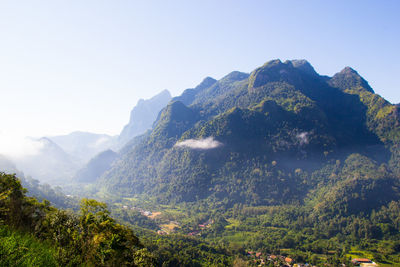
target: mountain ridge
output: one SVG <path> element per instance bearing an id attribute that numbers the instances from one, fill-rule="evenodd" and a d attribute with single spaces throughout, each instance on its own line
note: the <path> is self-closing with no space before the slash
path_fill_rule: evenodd
<path id="1" fill-rule="evenodd" d="M 332 77 L 320 76 L 306 60 L 281 61 L 272 60 L 248 74 L 234 71 L 217 81 L 207 77 L 200 85 L 200 90 L 190 89 L 174 99 L 160 114 L 152 130 L 139 142 L 125 151 L 118 162 L 99 179 L 98 187 L 125 196 L 132 196 L 136 194 L 147 194 L 165 202 L 175 201 L 182 202 L 208 198 L 215 198 L 228 203 L 265 204 L 277 204 L 307 201 L 305 197 L 319 187 L 312 175 L 337 160 L 344 161 L 352 155 L 362 155 L 379 164 L 387 164 L 398 176 L 399 149 L 396 145 L 400 132 L 399 119 L 395 114 L 395 106 L 374 93 L 365 80 L 354 70 L 346 68 Z M 224 145 L 209 149 L 196 150 L 186 146 L 175 146 L 180 142 L 204 142 L 208 137 Z M 292 173 L 301 168 L 306 179 Z M 321 177 L 322 184 L 329 181 Z M 399 178 L 387 178 L 391 181 Z"/>

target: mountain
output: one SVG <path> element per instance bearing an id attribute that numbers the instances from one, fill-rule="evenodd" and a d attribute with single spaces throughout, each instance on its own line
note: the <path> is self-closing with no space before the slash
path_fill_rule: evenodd
<path id="1" fill-rule="evenodd" d="M 217 81 L 207 77 L 197 88 L 185 90 L 182 95 L 175 98 L 163 110 L 158 117 L 153 129 L 131 146 L 122 150 L 119 160 L 99 179 L 98 188 L 112 193 L 130 197 L 134 195 L 144 194 L 155 197 L 159 202 L 188 202 L 206 199 L 212 199 L 228 205 L 239 203 L 250 205 L 278 205 L 296 203 L 320 203 L 320 196 L 328 190 L 331 201 L 358 212 L 355 208 L 361 202 L 363 210 L 386 204 L 392 200 L 399 201 L 400 149 L 400 124 L 399 109 L 375 93 L 366 80 L 348 66 L 332 77 L 320 76 L 307 60 L 293 60 L 289 61 L 271 60 L 249 74 L 235 71 Z M 340 194 L 344 189 L 347 194 L 357 196 L 354 201 Z M 376 199 L 387 188 L 391 188 L 384 198 Z M 314 210 L 319 211 L 325 205 L 321 204 Z"/>
<path id="2" fill-rule="evenodd" d="M 76 171 L 80 166 L 79 162 L 66 152 L 59 146 L 48 138 L 44 137 L 43 138 L 32 140 L 32 141 L 37 143 L 38 149 L 35 154 L 25 156 L 15 159 L 15 163 L 18 169 L 22 171 L 27 175 L 31 176 L 43 182 L 55 184 L 63 183 L 70 180 Z"/>
<path id="3" fill-rule="evenodd" d="M 67 135 L 53 136 L 47 138 L 55 143 L 60 147 L 67 153 L 71 155 L 81 162 L 82 164 L 86 163 L 93 157 L 99 153 L 112 147 L 115 145 L 117 137 L 110 136 L 105 134 L 95 134 L 93 133 L 76 131 L 71 133 Z"/>
<path id="4" fill-rule="evenodd" d="M 124 127 L 118 138 L 118 147 L 121 148 L 127 143 L 134 137 L 144 133 L 146 131 L 151 128 L 159 113 L 167 104 L 171 100 L 171 96 L 168 90 L 163 90 L 163 91 L 149 99 L 146 100 L 140 99 L 135 107 L 131 111 L 129 123 Z"/>
<path id="5" fill-rule="evenodd" d="M 78 182 L 92 183 L 111 167 L 112 162 L 118 158 L 118 154 L 111 150 L 112 149 L 124 151 L 129 150 L 132 144 L 136 144 L 136 140 L 141 139 L 141 135 L 151 128 L 159 113 L 168 103 L 172 99 L 168 90 L 165 90 L 147 100 L 140 99 L 131 112 L 129 123 L 123 129 L 120 135 L 115 137 L 78 132 L 71 133 L 71 135 L 54 137 L 52 139 L 59 144 L 73 155 L 80 156 L 86 163 L 75 175 L 74 180 Z"/>
<path id="6" fill-rule="evenodd" d="M 111 164 L 118 158 L 118 154 L 111 150 L 107 150 L 100 153 L 93 158 L 86 164 L 84 168 L 80 169 L 75 175 L 74 180 L 78 182 L 86 182 L 92 183 L 96 181 L 104 172 L 111 168 Z"/>

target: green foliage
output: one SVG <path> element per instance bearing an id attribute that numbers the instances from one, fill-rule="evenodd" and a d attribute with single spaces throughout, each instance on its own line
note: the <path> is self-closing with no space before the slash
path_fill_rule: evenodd
<path id="1" fill-rule="evenodd" d="M 118 220 L 119 220 L 130 226 L 136 226 L 148 229 L 154 230 L 158 230 L 159 226 L 155 223 L 155 221 L 143 215 L 138 211 L 134 210 L 130 210 L 118 208 L 113 208 L 112 211 L 112 216 Z"/>
<path id="2" fill-rule="evenodd" d="M 32 235 L 13 230 L 6 226 L 0 226 L 0 266 L 48 266 L 57 266 L 57 262 L 55 258 L 55 250 L 49 244 L 41 242 L 32 236 Z"/>
<path id="3" fill-rule="evenodd" d="M 145 243 L 146 247 L 153 252 L 156 256 L 157 254 L 158 266 L 229 266 L 232 262 L 228 251 L 219 247 L 214 247 L 201 240 L 190 237 L 178 235 L 171 235 L 166 237 L 158 236 L 149 236 Z"/>
<path id="4" fill-rule="evenodd" d="M 62 209 L 71 208 L 75 210 L 79 209 L 78 202 L 77 198 L 67 197 L 59 186 L 54 188 L 47 184 L 43 184 L 39 182 L 39 181 L 29 177 L 25 177 L 21 174 L 17 174 L 20 180 L 23 187 L 27 189 L 27 196 L 33 197 L 39 200 L 39 201 L 46 200 L 50 201 L 52 205 L 58 208 L 64 208 Z"/>
<path id="5" fill-rule="evenodd" d="M 24 196 L 25 192 L 16 177 L 2 174 L 0 184 L 0 219 L 12 229 L 32 233 L 38 238 L 55 245 L 55 250 L 50 253 L 60 266 L 72 266 L 83 264 L 91 266 L 215 266 L 260 264 L 260 260 L 246 258 L 246 251 L 251 250 L 288 256 L 298 261 L 321 265 L 337 266 L 341 263 L 348 264 L 348 255 L 366 255 L 378 261 L 395 265 L 399 263 L 400 241 L 400 122 L 399 109 L 374 93 L 366 81 L 349 67 L 331 78 L 318 75 L 308 62 L 273 60 L 249 74 L 233 72 L 218 81 L 209 78 L 197 87 L 186 91 L 163 110 L 151 131 L 133 141 L 121 151 L 119 161 L 97 181 L 98 196 L 110 196 L 113 201 L 123 196 L 131 198 L 145 195 L 147 199 L 154 199 L 153 207 L 163 204 L 179 208 L 179 216 L 172 212 L 163 215 L 170 220 L 182 220 L 176 235 L 160 236 L 153 232 L 159 228 L 159 222 L 145 217 L 138 212 L 119 208 L 112 211 L 114 217 L 136 229 L 143 237 L 144 247 L 130 229 L 117 223 L 111 216 L 106 204 L 84 198 L 81 204 L 81 213 L 76 215 L 52 208 L 48 202 L 40 202 Z M 202 139 L 212 137 L 222 145 L 212 149 L 195 149 L 175 145 L 189 139 Z M 28 180 L 31 193 L 35 195 L 44 192 L 59 206 L 68 205 L 57 192 Z M 206 221 L 213 222 L 209 227 L 199 226 Z"/>
<path id="6" fill-rule="evenodd" d="M 332 77 L 319 76 L 308 62 L 272 60 L 249 74 L 234 72 L 218 81 L 207 79 L 197 87 L 186 91 L 165 109 L 151 131 L 134 145 L 122 151 L 121 159 L 102 177 L 97 185 L 102 192 L 128 197 L 144 196 L 155 199 L 156 204 L 182 205 L 189 215 L 178 231 L 183 234 L 200 230 L 198 226 L 202 220 L 214 219 L 214 225 L 201 231 L 201 239 L 238 256 L 235 262 L 239 266 L 245 249 L 260 250 L 266 253 L 281 253 L 301 261 L 319 265 L 326 263 L 332 266 L 348 262 L 347 256 L 351 246 L 356 245 L 380 260 L 392 263 L 398 262 L 399 218 L 398 205 L 400 197 L 400 107 L 391 104 L 375 93 L 365 80 L 354 70 L 347 68 Z M 216 148 L 202 150 L 174 145 L 189 139 L 202 139 L 211 137 L 223 144 Z M 133 216 L 122 214 L 128 222 Z M 150 229 L 144 221 L 140 223 Z M 162 252 L 153 247 L 153 251 Z"/>
<path id="7" fill-rule="evenodd" d="M 28 198 L 18 179 L 13 175 L 0 173 L 0 218 L 13 232 L 17 230 L 32 234 L 48 243 L 55 246 L 54 250 L 45 249 L 44 243 L 38 246 L 38 260 L 34 257 L 36 250 L 32 249 L 34 245 L 17 244 L 18 238 L 30 242 L 28 238 L 13 235 L 8 228 L 3 231 L 4 236 L 11 235 L 11 239 L 7 239 L 2 250 L 4 250 L 2 261 L 6 263 L 18 262 L 16 257 L 23 251 L 27 256 L 20 258 L 22 266 L 44 260 L 43 266 L 53 266 L 55 260 L 59 266 L 152 266 L 154 262 L 153 257 L 143 247 L 139 240 L 130 229 L 125 226 L 116 223 L 107 209 L 106 204 L 88 199 L 83 199 L 81 203 L 81 212 L 79 216 L 50 207 L 48 200 L 41 203 L 32 198 Z M 43 246 L 44 252 L 39 251 Z M 40 244 L 40 241 L 32 241 Z"/>
<path id="8" fill-rule="evenodd" d="M 98 188 L 104 192 L 130 197 L 135 194 L 149 194 L 158 198 L 160 202 L 167 203 L 213 199 L 225 202 L 228 206 L 237 203 L 256 205 L 268 205 L 301 203 L 307 200 L 307 194 L 311 192 L 321 193 L 328 186 L 338 189 L 343 186 L 352 190 L 358 187 L 358 183 L 369 183 L 373 181 L 343 182 L 348 184 L 335 185 L 348 174 L 342 173 L 342 178 L 334 180 L 326 176 L 318 177 L 313 173 L 320 171 L 337 160 L 344 161 L 348 155 L 358 153 L 376 162 L 382 163 L 395 174 L 386 180 L 386 186 L 397 186 L 393 179 L 399 172 L 400 149 L 396 137 L 400 135 L 398 109 L 374 93 L 367 83 L 352 69 L 347 69 L 331 78 L 318 75 L 307 61 L 286 61 L 274 60 L 255 70 L 250 75 L 234 72 L 219 81 L 211 80 L 177 98 L 165 108 L 152 131 L 133 147 L 123 151 L 121 158 L 99 181 Z M 174 146 L 178 142 L 190 139 L 199 139 L 213 137 L 223 145 L 206 151 Z M 382 189 L 384 180 L 375 183 L 380 183 Z M 387 198 L 396 198 L 394 193 Z M 324 184 L 318 185 L 323 178 Z M 191 106 L 186 106 L 180 100 Z"/>

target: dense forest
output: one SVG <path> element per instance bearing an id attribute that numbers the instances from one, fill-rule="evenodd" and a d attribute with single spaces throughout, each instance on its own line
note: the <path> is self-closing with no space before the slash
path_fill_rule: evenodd
<path id="1" fill-rule="evenodd" d="M 116 203 L 143 205 L 136 199 L 146 199 L 152 203 L 152 208 L 167 213 L 169 209 L 179 207 L 170 221 L 178 220 L 180 224 L 175 231 L 185 234 L 196 233 L 201 229 L 190 219 L 198 215 L 190 211 L 204 204 L 205 220 L 214 220 L 210 229 L 203 229 L 198 236 L 214 245 L 225 247 L 235 245 L 245 250 L 262 250 L 264 254 L 285 251 L 298 256 L 297 260 L 311 262 L 310 253 L 314 256 L 314 263 L 327 257 L 343 262 L 353 255 L 362 255 L 392 264 L 398 261 L 398 208 L 400 197 L 399 159 L 400 127 L 399 108 L 380 97 L 356 71 L 347 67 L 332 77 L 320 76 L 306 60 L 285 61 L 273 60 L 250 73 L 232 72 L 220 80 L 207 78 L 198 86 L 173 99 L 160 114 L 151 131 L 136 139 L 135 144 L 122 150 L 110 170 L 106 171 L 95 185 L 98 191 L 95 195 Z M 352 250 L 370 252 L 350 254 Z"/>
<path id="2" fill-rule="evenodd" d="M 161 218 L 151 219 L 140 212 L 122 207 L 119 202 L 112 204 L 109 211 L 105 203 L 83 198 L 78 212 L 62 210 L 52 207 L 48 201 L 39 202 L 34 198 L 28 197 L 17 176 L 2 173 L 0 198 L 1 210 L 1 256 L 0 261 L 2 266 L 173 266 L 248 266 L 257 265 L 268 255 L 283 255 L 297 262 L 334 266 L 340 263 L 349 263 L 351 253 L 362 253 L 381 263 L 391 265 L 399 264 L 400 242 L 400 202 L 393 201 L 369 212 L 364 211 L 348 216 L 340 212 L 348 207 L 334 206 L 329 211 L 324 208 L 316 209 L 311 206 L 290 205 L 274 206 L 252 206 L 237 204 L 226 210 L 224 203 L 202 201 L 160 208 L 156 201 L 144 200 L 148 209 L 157 208 L 163 212 Z M 181 222 L 178 228 L 166 236 L 155 233 L 163 223 L 170 220 L 177 220 Z M 257 259 L 248 256 L 249 251 L 257 251 L 263 255 Z M 207 221 L 209 225 L 203 229 L 202 223 Z"/>
<path id="3" fill-rule="evenodd" d="M 271 205 L 300 203 L 312 196 L 319 183 L 327 182 L 326 177 L 311 174 L 320 172 L 337 161 L 344 162 L 353 154 L 360 154 L 379 165 L 384 164 L 393 177 L 398 177 L 400 128 L 398 108 L 374 93 L 366 81 L 354 70 L 346 68 L 332 77 L 319 76 L 307 61 L 286 61 L 273 60 L 249 74 L 233 72 L 218 81 L 207 78 L 196 88 L 186 90 L 181 96 L 174 98 L 159 116 L 152 131 L 146 133 L 135 145 L 123 150 L 111 169 L 105 172 L 96 184 L 99 192 L 128 197 L 145 193 L 158 198 L 160 203 L 191 202 L 208 198 L 228 202 L 228 206 L 238 203 L 250 205 Z M 193 148 L 193 142 L 216 145 L 210 148 Z M 341 182 L 347 178 L 339 175 L 335 182 Z"/>

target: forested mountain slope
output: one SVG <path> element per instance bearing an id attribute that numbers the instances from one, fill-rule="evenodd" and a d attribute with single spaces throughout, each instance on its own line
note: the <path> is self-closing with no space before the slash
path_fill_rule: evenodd
<path id="1" fill-rule="evenodd" d="M 173 99 L 161 113 L 152 131 L 148 133 L 134 146 L 124 149 L 119 161 L 100 179 L 97 188 L 125 196 L 145 193 L 156 197 L 162 202 L 179 201 L 195 201 L 201 199 L 214 199 L 229 205 L 240 203 L 260 205 L 303 203 L 316 198 L 321 190 L 329 185 L 333 199 L 343 187 L 351 194 L 360 189 L 365 190 L 361 195 L 377 197 L 390 187 L 391 192 L 374 204 L 367 201 L 364 205 L 380 205 L 399 198 L 399 155 L 400 125 L 399 108 L 380 97 L 356 71 L 347 67 L 332 77 L 320 76 L 306 60 L 279 61 L 273 59 L 249 74 L 234 71 L 218 81 L 208 77 L 196 88 L 187 90 L 180 96 Z M 365 168 L 371 170 L 367 175 L 361 174 Z M 358 162 L 351 169 L 348 162 Z M 336 165 L 335 172 L 326 170 Z M 350 201 L 344 205 L 358 205 Z"/>

